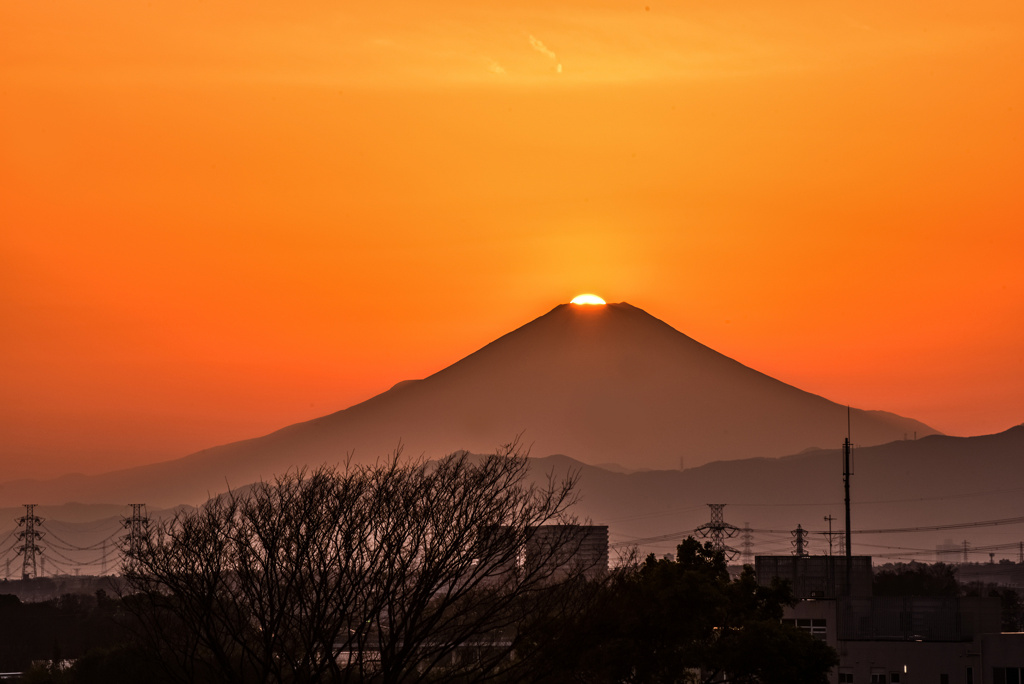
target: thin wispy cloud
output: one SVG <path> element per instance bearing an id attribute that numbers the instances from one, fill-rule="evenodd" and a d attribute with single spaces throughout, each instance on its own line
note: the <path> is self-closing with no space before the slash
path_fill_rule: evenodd
<path id="1" fill-rule="evenodd" d="M 554 61 L 558 61 L 556 53 L 549 48 L 541 41 L 531 34 L 528 37 L 531 47 L 538 52 L 539 52 Z M 557 73 L 562 74 L 562 63 L 557 63 L 556 68 Z"/>
<path id="2" fill-rule="evenodd" d="M 545 55 L 553 60 L 557 60 L 556 54 L 551 50 L 541 41 L 532 35 L 528 36 L 531 47 L 540 53 Z"/>

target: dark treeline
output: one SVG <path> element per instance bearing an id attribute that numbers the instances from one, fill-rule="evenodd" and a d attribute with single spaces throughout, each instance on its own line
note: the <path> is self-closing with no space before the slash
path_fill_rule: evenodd
<path id="1" fill-rule="evenodd" d="M 30 684 L 34 682 L 97 684 L 104 682 L 111 684 L 145 681 L 160 682 L 159 666 L 134 645 L 135 619 L 122 598 L 110 596 L 102 589 L 92 594 L 65 594 L 57 598 L 36 602 L 22 602 L 16 595 L 0 594 L 0 672 L 26 672 L 24 681 Z"/>
<path id="2" fill-rule="evenodd" d="M 874 572 L 873 589 L 874 594 L 880 596 L 982 597 L 995 597 L 1001 600 L 1001 630 L 1011 632 L 1024 631 L 1024 601 L 1019 591 L 1011 587 L 976 580 L 964 582 L 959 580 L 959 566 L 943 563 L 926 564 L 914 562 L 887 564 Z"/>
<path id="3" fill-rule="evenodd" d="M 93 596 L 101 590 L 108 595 L 119 595 L 121 591 L 121 583 L 119 577 L 112 575 L 73 575 L 60 575 L 56 576 L 43 576 L 25 579 L 6 579 L 0 582 L 0 594 L 15 595 L 24 602 L 45 602 L 70 594 L 76 595 Z"/>

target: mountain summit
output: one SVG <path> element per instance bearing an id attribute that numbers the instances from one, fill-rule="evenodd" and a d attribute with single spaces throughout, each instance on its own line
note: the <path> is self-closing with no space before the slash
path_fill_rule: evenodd
<path id="1" fill-rule="evenodd" d="M 122 472 L 125 486 L 143 476 L 180 491 L 214 492 L 280 473 L 293 466 L 337 462 L 349 455 L 357 462 L 372 462 L 403 445 L 405 455 L 434 457 L 458 450 L 489 452 L 520 434 L 535 456 L 563 454 L 588 464 L 616 463 L 633 470 L 689 468 L 713 461 L 790 455 L 811 447 L 837 447 L 847 434 L 847 408 L 768 377 L 710 349 L 636 307 L 623 303 L 597 306 L 562 305 L 424 380 L 401 382 L 388 391 L 342 411 L 285 428 L 267 436 L 208 449 L 178 460 Z M 885 412 L 853 410 L 851 419 L 854 441 L 866 446 L 903 439 L 907 434 L 929 435 L 936 432 L 924 424 Z"/>
<path id="2" fill-rule="evenodd" d="M 623 303 L 600 306 L 562 305 L 423 381 L 400 384 L 390 391 L 344 411 L 305 424 L 302 429 L 332 434 L 331 441 L 358 450 L 369 448 L 374 457 L 401 439 L 413 452 L 432 456 L 456 449 L 486 451 L 522 432 L 536 455 L 561 453 L 591 464 L 615 462 L 631 469 L 668 469 L 697 466 L 710 461 L 791 454 L 809 447 L 839 445 L 846 433 L 847 408 L 768 377 L 710 349 L 636 307 Z M 916 431 L 919 436 L 936 433 L 929 426 L 888 413 L 854 410 L 851 421 L 856 442 L 866 445 L 898 440 Z"/>

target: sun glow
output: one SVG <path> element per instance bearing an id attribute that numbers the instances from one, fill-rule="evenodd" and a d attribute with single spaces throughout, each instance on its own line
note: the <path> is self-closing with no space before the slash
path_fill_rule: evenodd
<path id="1" fill-rule="evenodd" d="M 570 303 L 577 305 L 604 305 L 607 303 L 601 298 L 592 294 L 581 294 L 572 299 Z"/>

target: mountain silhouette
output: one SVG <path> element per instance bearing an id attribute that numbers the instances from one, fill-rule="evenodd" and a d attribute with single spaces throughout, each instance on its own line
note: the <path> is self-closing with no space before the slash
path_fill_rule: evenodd
<path id="1" fill-rule="evenodd" d="M 807 451 L 782 458 L 754 458 L 716 462 L 685 470 L 615 472 L 559 455 L 531 459 L 528 481 L 543 487 L 549 478 L 577 477 L 580 500 L 571 513 L 608 527 L 614 553 L 623 552 L 636 545 L 641 555 L 673 553 L 676 545 L 711 518 L 707 502 L 725 503 L 724 520 L 738 528 L 726 542 L 739 551 L 749 542 L 752 554 L 791 554 L 793 531 L 800 524 L 806 532 L 810 554 L 838 553 L 839 537 L 844 529 L 844 515 L 841 449 Z M 998 558 L 1018 558 L 1024 525 L 1020 504 L 1024 479 L 1024 429 L 1022 425 L 997 434 L 965 438 L 939 435 L 854 449 L 851 496 L 855 554 L 873 555 L 879 564 L 891 559 L 934 560 L 936 546 L 951 541 L 958 550 L 950 560 L 960 561 L 965 540 L 971 561 L 988 563 L 990 551 Z M 73 556 L 77 560 L 96 559 L 98 547 L 131 511 L 127 506 L 42 503 L 35 512 L 58 524 L 62 540 L 91 549 Z M 121 483 L 129 487 L 120 494 L 122 502 L 148 487 L 149 516 L 157 521 L 174 513 L 152 504 L 167 496 L 163 481 L 137 479 L 147 470 L 136 469 Z M 20 508 L 0 508 L 0 538 L 18 533 L 14 520 L 25 511 Z M 78 481 L 79 493 L 112 492 L 109 474 Z M 22 487 L 4 487 L 4 495 L 16 494 L 42 500 Z M 825 531 L 834 531 L 831 548 Z M 170 478 L 169 469 L 157 474 Z M 159 485 L 160 496 L 150 496 Z M 53 494 L 52 482 L 44 490 Z"/>
<path id="2" fill-rule="evenodd" d="M 847 408 L 764 375 L 708 348 L 638 308 L 624 303 L 601 306 L 562 305 L 424 380 L 400 382 L 390 390 L 347 409 L 257 438 L 204 450 L 181 459 L 91 477 L 65 476 L 36 489 L 29 481 L 0 487 L 56 502 L 66 489 L 66 500 L 107 502 L 144 496 L 161 505 L 193 503 L 215 493 L 300 466 L 343 461 L 373 462 L 403 445 L 405 456 L 434 458 L 461 449 L 484 454 L 520 435 L 536 457 L 560 453 L 586 464 L 618 464 L 628 470 L 679 469 L 717 461 L 791 455 L 808 448 L 840 445 L 847 432 Z M 849 415 L 855 443 L 870 445 L 937 433 L 925 424 L 885 412 L 853 409 Z"/>
<path id="3" fill-rule="evenodd" d="M 533 465 L 534 477 L 577 475 L 582 499 L 574 510 L 579 516 L 610 525 L 612 543 L 638 545 L 643 553 L 669 553 L 688 534 L 711 519 L 707 503 L 724 503 L 724 520 L 740 528 L 750 523 L 755 553 L 792 554 L 792 533 L 799 523 L 809 534 L 810 554 L 830 552 L 825 530 L 844 531 L 844 497 L 841 449 L 807 451 L 778 459 L 758 458 L 716 462 L 683 471 L 618 473 L 582 464 L 562 455 L 538 459 Z M 936 546 L 951 538 L 957 546 L 967 540 L 970 561 L 988 563 L 990 550 L 999 558 L 1018 558 L 1024 525 L 1020 503 L 1024 488 L 1024 424 L 1000 433 L 966 438 L 938 435 L 854 449 L 851 483 L 852 530 L 872 532 L 854 535 L 854 552 L 875 556 L 880 563 L 891 557 L 934 561 Z M 744 539 L 739 529 L 727 543 L 741 551 Z M 838 554 L 838 535 L 831 550 Z"/>

